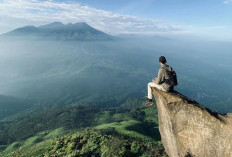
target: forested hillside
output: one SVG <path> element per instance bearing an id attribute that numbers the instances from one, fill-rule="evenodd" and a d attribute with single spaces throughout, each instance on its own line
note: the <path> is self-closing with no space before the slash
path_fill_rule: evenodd
<path id="1" fill-rule="evenodd" d="M 158 129 L 157 115 L 156 106 L 148 108 L 143 108 L 142 105 L 143 100 L 132 99 L 118 107 L 113 108 L 106 107 L 102 108 L 78 106 L 66 107 L 52 109 L 20 118 L 11 123 L 3 122 L 0 132 L 1 152 L 0 154 L 4 156 L 12 156 L 12 152 L 14 156 L 41 156 L 45 155 L 52 156 L 63 156 L 67 155 L 78 156 L 110 156 L 114 154 L 118 156 L 166 156 L 160 140 L 160 135 Z"/>

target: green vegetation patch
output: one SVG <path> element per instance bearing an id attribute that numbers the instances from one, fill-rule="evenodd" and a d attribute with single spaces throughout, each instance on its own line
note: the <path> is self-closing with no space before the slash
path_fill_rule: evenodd
<path id="1" fill-rule="evenodd" d="M 130 116 L 126 113 L 117 113 L 113 115 L 112 118 L 113 119 L 116 121 L 121 121 L 122 120 L 127 121 L 133 118 L 130 117 L 132 116 Z"/>
<path id="2" fill-rule="evenodd" d="M 42 141 L 43 141 L 43 137 L 39 136 L 34 136 L 32 137 L 31 137 L 24 141 L 26 142 L 23 143 L 23 147 L 31 146 Z"/>
<path id="3" fill-rule="evenodd" d="M 134 127 L 134 129 L 128 129 L 131 128 L 134 126 L 139 126 L 143 123 L 142 122 L 134 120 L 128 120 L 130 121 L 117 122 L 106 124 L 100 125 L 94 128 L 99 129 L 105 129 L 114 128 L 119 134 L 126 135 L 132 137 L 138 138 L 146 140 L 154 140 L 154 139 L 150 137 L 140 133 L 139 133 L 138 129 L 139 130 L 143 129 L 140 127 Z"/>
<path id="4" fill-rule="evenodd" d="M 36 135 L 25 140 L 23 144 L 15 142 L 8 146 L 6 150 L 0 154 L 0 156 L 9 157 L 7 156 L 21 157 L 19 156 L 27 157 L 36 156 L 34 157 L 55 156 L 60 157 L 64 156 L 93 157 L 106 157 L 110 156 L 121 157 L 137 157 L 141 156 L 152 157 L 158 157 L 165 156 L 166 154 L 163 147 L 161 143 L 151 136 L 149 136 L 153 134 L 145 131 L 150 130 L 146 127 L 153 129 L 152 127 L 144 125 L 144 122 L 133 120 L 118 122 L 100 125 L 95 128 L 91 128 L 85 129 L 79 132 L 71 133 L 72 132 L 67 133 L 66 129 L 60 128 L 56 129 L 50 132 L 41 132 Z"/>
<path id="5" fill-rule="evenodd" d="M 110 156 L 119 157 L 137 157 L 141 156 L 152 157 L 156 157 L 167 156 L 162 145 L 160 142 L 154 142 L 150 141 L 150 142 L 120 135 L 115 128 L 111 127 L 107 129 L 87 129 L 81 132 L 78 132 L 70 136 L 65 136 L 57 139 L 52 142 L 50 150 L 47 155 L 50 156 L 70 156 L 87 157 L 85 156 L 92 157 L 106 157 Z M 132 124 L 138 123 L 135 121 L 126 122 Z M 107 128 L 105 126 L 101 126 L 101 128 Z M 120 125 L 126 125 L 125 123 Z"/>
<path id="6" fill-rule="evenodd" d="M 37 143 L 33 144 L 35 145 L 31 145 L 28 147 L 29 146 L 25 147 L 21 147 L 13 151 L 14 152 L 6 154 L 6 157 L 8 156 L 11 157 L 11 155 L 12 153 L 13 157 L 40 157 L 49 156 L 47 155 L 50 149 L 50 144 L 51 146 L 52 140 L 50 139 Z"/>
<path id="7" fill-rule="evenodd" d="M 21 146 L 21 143 L 19 142 L 14 142 L 8 146 L 5 150 L 6 152 L 11 151 L 12 151 L 17 148 Z"/>
<path id="8" fill-rule="evenodd" d="M 68 131 L 62 127 L 60 128 L 58 128 L 52 131 L 45 136 L 45 138 L 52 138 L 57 137 L 63 135 Z"/>
<path id="9" fill-rule="evenodd" d="M 103 111 L 97 114 L 96 115 L 96 119 L 95 120 L 99 122 L 97 123 L 104 123 L 110 120 L 112 116 L 112 113 L 109 111 Z"/>
<path id="10" fill-rule="evenodd" d="M 144 119 L 145 121 L 154 122 L 156 124 L 158 124 L 158 114 L 156 105 L 151 106 L 153 107 L 148 107 L 141 110 L 144 112 L 145 112 L 145 116 Z"/>
<path id="11" fill-rule="evenodd" d="M 31 137 L 21 142 L 14 142 L 7 147 L 3 145 L 2 145 L 1 149 L 0 156 L 13 156 L 17 157 L 21 156 L 26 157 L 36 156 L 40 156 L 45 153 L 48 152 L 50 144 L 52 140 L 50 139 L 53 139 L 63 135 L 68 132 L 68 131 L 63 128 L 58 128 L 52 131 L 46 131 L 40 132 L 34 136 Z"/>
<path id="12" fill-rule="evenodd" d="M 95 116 L 96 118 L 95 117 L 96 124 L 101 124 L 113 122 L 118 122 L 127 120 L 131 120 L 132 119 L 131 115 L 127 112 L 118 112 L 117 110 L 113 110 L 113 109 L 111 110 L 103 111 L 96 114 Z"/>

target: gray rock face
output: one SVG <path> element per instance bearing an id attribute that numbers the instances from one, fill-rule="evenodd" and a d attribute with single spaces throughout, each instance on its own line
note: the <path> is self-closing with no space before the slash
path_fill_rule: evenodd
<path id="1" fill-rule="evenodd" d="M 169 157 L 232 157 L 232 118 L 231 114 L 223 115 L 219 114 L 208 109 L 202 106 L 195 101 L 184 96 L 178 93 L 167 93 L 159 90 L 153 87 L 153 93 L 155 97 L 157 105 L 158 110 L 159 124 L 159 128 L 162 140 L 162 142 Z"/>

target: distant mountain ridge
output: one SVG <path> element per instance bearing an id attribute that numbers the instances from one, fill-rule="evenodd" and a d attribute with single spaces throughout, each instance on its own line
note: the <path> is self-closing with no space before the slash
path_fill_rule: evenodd
<path id="1" fill-rule="evenodd" d="M 60 22 L 54 22 L 49 24 L 40 26 L 39 27 L 31 26 L 25 26 L 6 33 L 1 35 L 1 37 L 13 38 L 34 39 L 40 39 L 59 40 L 109 40 L 113 39 L 113 37 L 88 25 L 87 23 L 83 22 L 71 24 L 72 23 L 66 25 Z"/>

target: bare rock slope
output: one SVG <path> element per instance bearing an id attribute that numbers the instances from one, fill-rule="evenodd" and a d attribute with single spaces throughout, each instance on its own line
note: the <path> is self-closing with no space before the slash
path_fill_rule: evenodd
<path id="1" fill-rule="evenodd" d="M 230 114 L 224 115 L 219 114 L 204 107 L 199 104 L 195 101 L 180 94 L 176 92 L 172 93 L 167 93 L 159 90 L 153 87 L 153 93 L 155 97 L 157 105 L 158 110 L 159 122 L 159 128 L 162 140 L 162 142 L 169 157 L 232 157 L 232 118 Z"/>

